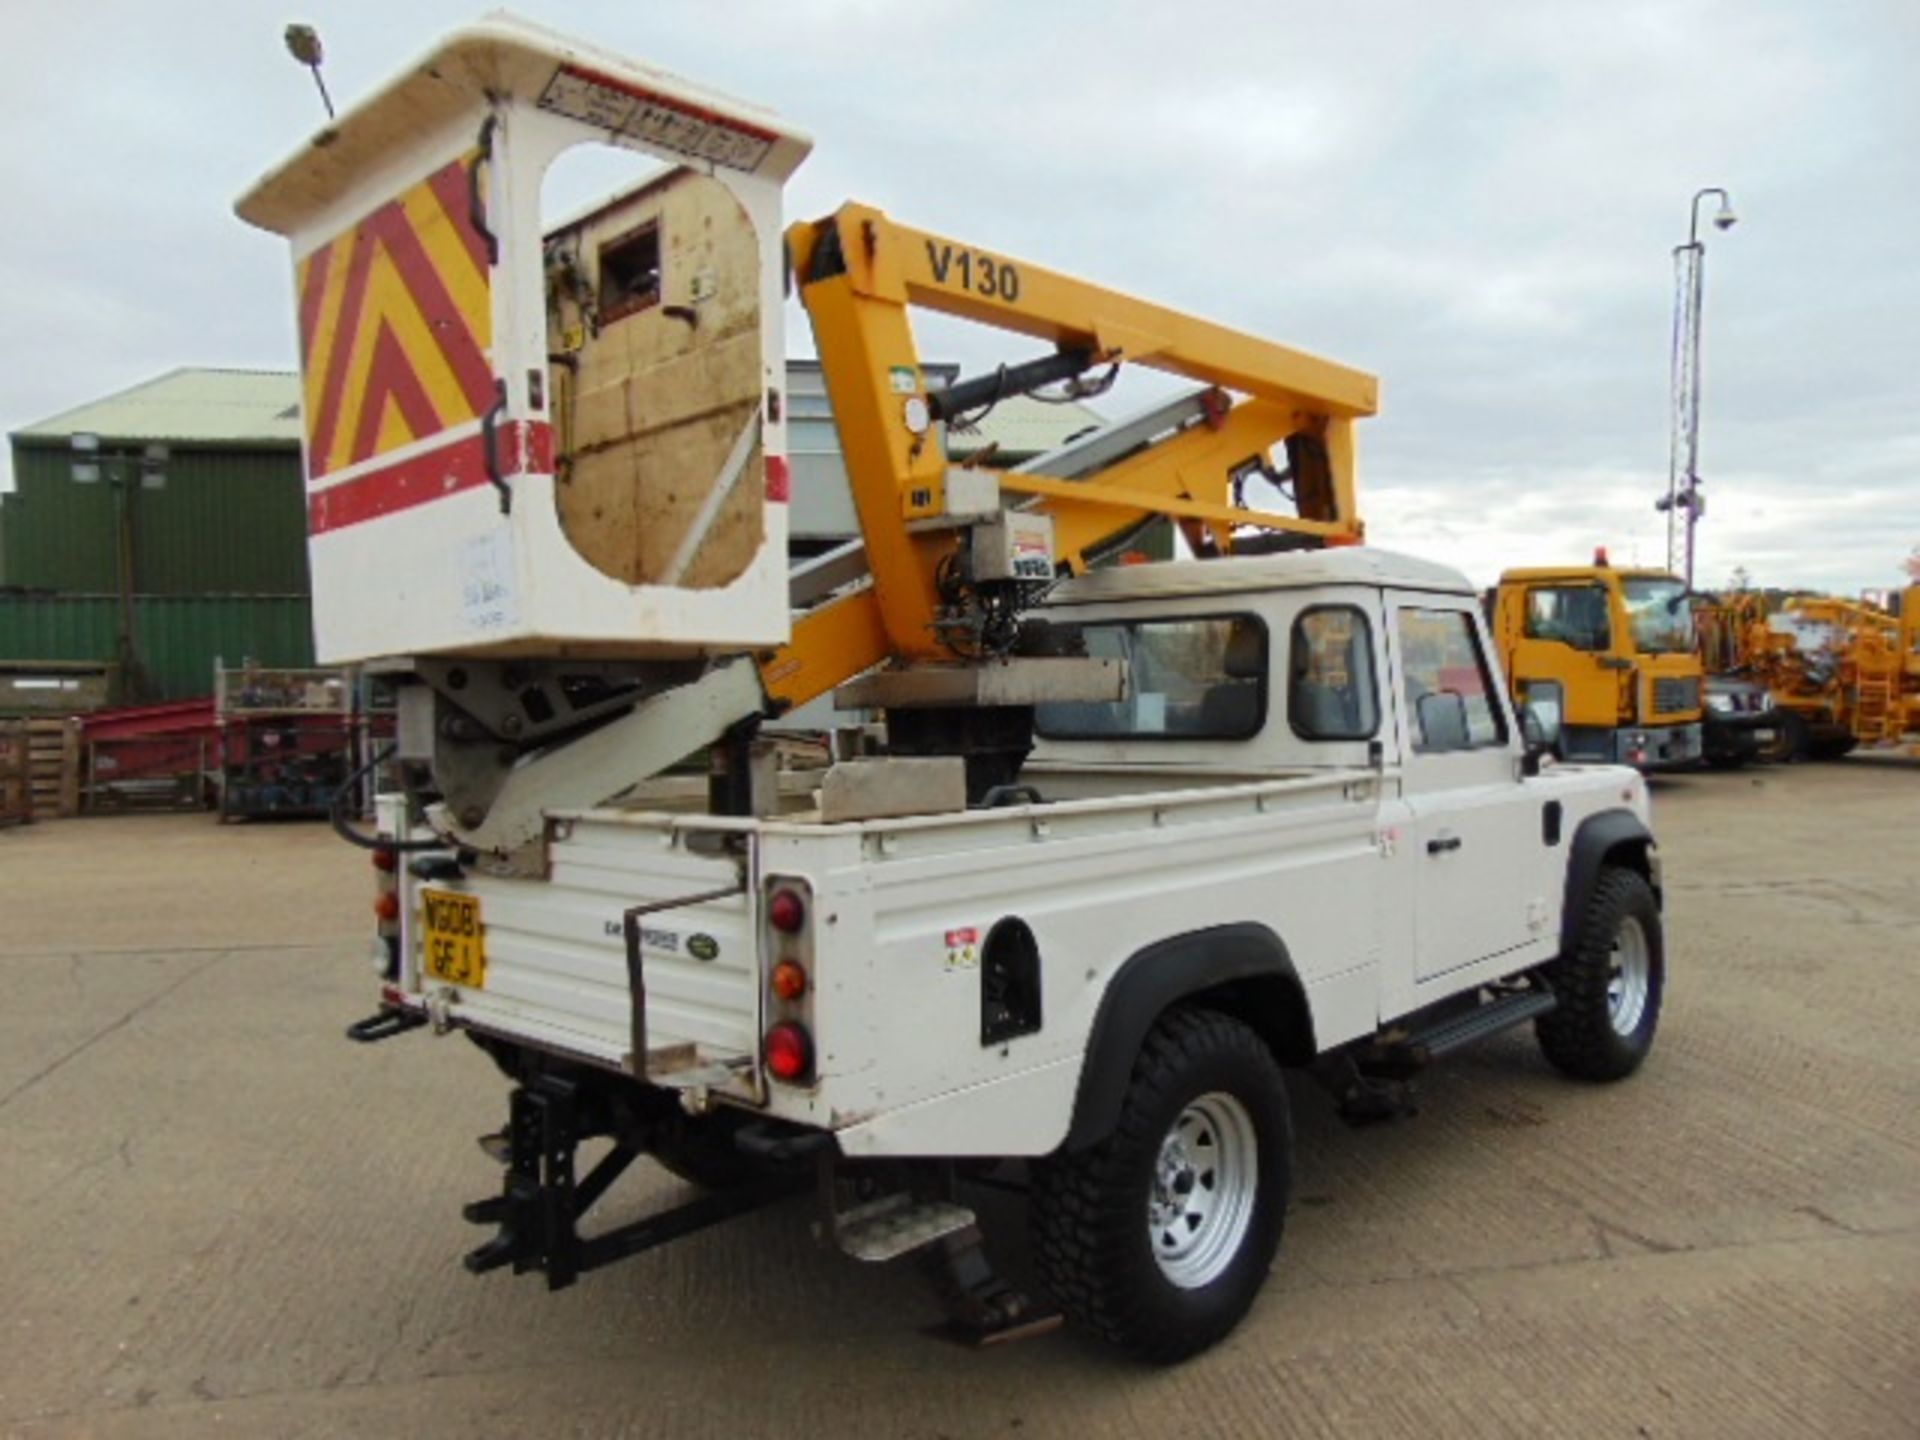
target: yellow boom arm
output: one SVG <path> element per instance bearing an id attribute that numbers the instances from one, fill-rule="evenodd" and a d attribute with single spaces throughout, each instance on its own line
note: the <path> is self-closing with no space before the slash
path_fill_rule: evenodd
<path id="1" fill-rule="evenodd" d="M 772 699 L 798 705 L 890 657 L 910 661 L 952 660 L 932 624 L 940 611 L 936 569 L 958 543 L 953 529 L 923 528 L 946 512 L 948 463 L 929 429 L 939 397 L 926 393 L 907 313 L 915 305 L 1045 341 L 1092 365 L 1138 363 L 1219 388 L 1208 418 L 1090 475 L 1070 479 L 1020 473 L 997 476 L 1000 489 L 1022 495 L 1054 519 L 1056 562 L 1083 569 L 1088 551 L 1150 518 L 1165 516 L 1227 553 L 1237 527 L 1294 532 L 1322 544 L 1358 543 L 1363 533 L 1356 507 L 1352 423 L 1377 409 L 1377 381 L 1368 374 L 989 251 L 895 223 L 875 208 L 850 203 L 820 222 L 789 227 L 787 249 L 812 328 L 846 463 L 872 582 L 797 619 L 791 643 L 762 664 L 763 683 Z M 1296 515 L 1253 510 L 1235 503 L 1234 480 L 1284 442 L 1293 442 L 1305 463 L 1295 465 Z"/>

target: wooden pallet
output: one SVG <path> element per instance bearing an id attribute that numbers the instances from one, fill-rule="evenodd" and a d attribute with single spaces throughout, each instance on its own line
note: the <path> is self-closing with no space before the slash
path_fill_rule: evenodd
<path id="1" fill-rule="evenodd" d="M 29 739 L 26 721 L 0 720 L 0 825 L 24 823 L 32 818 L 29 784 Z"/>
<path id="2" fill-rule="evenodd" d="M 77 721 L 66 719 L 33 719 L 25 722 L 28 736 L 28 758 L 27 767 L 32 815 L 36 818 L 66 817 L 79 814 L 81 773 L 80 727 Z"/>

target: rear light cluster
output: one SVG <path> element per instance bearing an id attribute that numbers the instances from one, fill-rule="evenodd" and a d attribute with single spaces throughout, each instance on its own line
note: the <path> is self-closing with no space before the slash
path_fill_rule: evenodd
<path id="1" fill-rule="evenodd" d="M 399 967 L 401 902 L 399 878 L 399 853 L 393 847 L 384 845 L 372 851 L 372 863 L 375 874 L 375 893 L 372 906 L 376 922 L 377 938 L 374 945 L 373 960 L 377 973 L 388 982 L 397 981 Z"/>
<path id="2" fill-rule="evenodd" d="M 789 1084 L 808 1084 L 814 1075 L 815 1057 L 811 1030 L 812 960 L 811 892 L 804 882 L 778 877 L 768 882 L 763 909 L 767 930 L 767 955 L 772 963 L 767 973 L 767 1027 L 763 1037 L 762 1058 L 767 1071 L 774 1079 Z"/>

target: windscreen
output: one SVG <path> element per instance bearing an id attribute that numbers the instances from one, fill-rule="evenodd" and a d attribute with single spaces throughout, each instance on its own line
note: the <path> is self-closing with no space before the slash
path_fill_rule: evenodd
<path id="1" fill-rule="evenodd" d="M 1691 610 L 1683 582 L 1672 578 L 1627 578 L 1622 581 L 1623 596 L 1636 649 L 1642 652 L 1686 652 L 1693 650 L 1694 640 Z"/>

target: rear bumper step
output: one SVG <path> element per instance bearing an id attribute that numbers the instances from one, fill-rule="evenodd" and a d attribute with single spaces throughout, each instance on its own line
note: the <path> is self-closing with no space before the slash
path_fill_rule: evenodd
<path id="1" fill-rule="evenodd" d="M 391 1038 L 428 1024 L 428 1016 L 423 1012 L 397 1006 L 384 1006 L 379 1012 L 347 1026 L 345 1033 L 347 1038 L 358 1043 L 374 1043 Z"/>
<path id="2" fill-rule="evenodd" d="M 903 1192 L 877 1198 L 835 1216 L 833 1237 L 840 1251 L 852 1258 L 871 1263 L 885 1263 L 974 1226 L 976 1216 L 970 1208 L 945 1200 L 931 1199 L 921 1200 Z"/>

